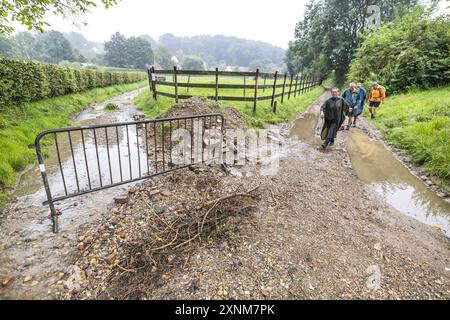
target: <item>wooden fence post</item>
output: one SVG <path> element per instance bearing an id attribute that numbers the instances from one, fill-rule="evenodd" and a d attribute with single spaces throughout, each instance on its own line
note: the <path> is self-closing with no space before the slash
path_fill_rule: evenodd
<path id="1" fill-rule="evenodd" d="M 281 103 L 282 104 L 283 104 L 285 91 L 285 87 L 287 76 L 287 71 L 284 76 L 283 86 L 282 90 Z"/>
<path id="2" fill-rule="evenodd" d="M 150 72 L 151 90 L 152 88 L 153 96 L 154 100 L 157 100 L 156 82 L 156 76 L 154 72 L 154 68 L 152 65 Z"/>
<path id="3" fill-rule="evenodd" d="M 246 95 L 246 87 L 245 89 L 246 83 L 246 77 L 244 74 L 244 90 L 243 88 L 244 92 L 244 98 Z"/>
<path id="4" fill-rule="evenodd" d="M 218 73 L 218 69 L 216 66 L 215 72 L 216 70 L 215 78 L 216 76 L 215 83 L 215 101 L 218 101 L 218 77 L 219 77 Z"/>
<path id="5" fill-rule="evenodd" d="M 294 98 L 296 97 L 297 93 L 298 79 L 298 75 L 296 75 L 295 83 Z"/>
<path id="6" fill-rule="evenodd" d="M 277 103 L 277 101 L 275 101 L 273 105 L 273 113 L 276 113 Z"/>
<path id="7" fill-rule="evenodd" d="M 178 103 L 178 91 L 177 74 L 177 69 L 175 65 L 174 68 L 174 72 L 173 76 L 174 80 L 175 98 L 176 103 Z"/>
<path id="8" fill-rule="evenodd" d="M 258 81 L 259 69 L 257 68 L 256 70 L 255 81 L 254 96 L 254 100 L 253 113 L 255 113 L 256 112 L 257 98 L 258 85 Z"/>
<path id="9" fill-rule="evenodd" d="M 272 94 L 271 103 L 272 108 L 274 103 L 274 98 L 276 89 L 276 85 L 278 72 L 277 70 L 274 75 L 273 91 Z"/>
<path id="10" fill-rule="evenodd" d="M 306 79 L 302 74 L 302 80 L 301 84 L 300 93 L 303 94 L 306 90 L 307 84 Z"/>
<path id="11" fill-rule="evenodd" d="M 263 90 L 263 94 L 265 92 L 266 80 L 266 76 L 264 76 L 264 81 Z"/>
<path id="12" fill-rule="evenodd" d="M 190 73 L 188 76 L 187 89 L 187 93 L 189 93 L 189 89 L 190 79 Z"/>
<path id="13" fill-rule="evenodd" d="M 290 78 L 290 82 L 288 96 L 288 100 L 289 100 L 291 95 L 291 91 L 293 79 L 293 74 L 291 74 Z"/>

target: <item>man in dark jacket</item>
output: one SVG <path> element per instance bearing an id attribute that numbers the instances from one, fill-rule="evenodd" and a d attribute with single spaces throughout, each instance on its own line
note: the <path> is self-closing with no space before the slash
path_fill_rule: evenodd
<path id="1" fill-rule="evenodd" d="M 339 96 L 339 89 L 334 87 L 331 91 L 332 97 L 325 101 L 325 103 L 321 106 L 320 111 L 320 117 L 324 120 L 324 124 L 322 128 L 321 135 L 321 139 L 324 140 L 322 147 L 324 150 L 329 145 L 333 145 L 337 134 L 338 128 L 340 128 L 343 123 L 345 119 L 345 113 L 348 112 L 349 106 L 343 98 Z"/>

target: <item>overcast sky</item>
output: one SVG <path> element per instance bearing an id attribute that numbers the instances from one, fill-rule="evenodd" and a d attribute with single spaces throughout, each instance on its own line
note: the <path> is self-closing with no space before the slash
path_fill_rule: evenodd
<path id="1" fill-rule="evenodd" d="M 48 16 L 48 21 L 52 24 L 51 28 L 63 32 L 76 31 L 84 34 L 89 41 L 104 41 L 109 39 L 112 33 L 118 31 L 128 37 L 147 34 L 156 39 L 164 33 L 172 33 L 178 36 L 188 36 L 202 34 L 207 34 L 211 35 L 220 34 L 268 42 L 286 49 L 289 41 L 293 39 L 295 25 L 301 19 L 307 0 L 229 0 L 223 1 L 203 0 L 123 0 L 113 7 L 105 10 L 102 4 L 91 10 L 91 13 L 84 15 L 83 19 L 89 25 L 78 27 L 73 25 L 71 19 L 64 19 L 60 17 Z"/>

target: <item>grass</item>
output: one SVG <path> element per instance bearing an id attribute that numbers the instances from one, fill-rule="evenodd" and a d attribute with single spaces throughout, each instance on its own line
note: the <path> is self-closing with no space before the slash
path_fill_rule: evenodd
<path id="1" fill-rule="evenodd" d="M 292 93 L 289 101 L 287 98 L 287 89 L 285 92 L 284 104 L 281 104 L 281 97 L 277 98 L 277 110 L 274 114 L 273 109 L 270 105 L 270 100 L 264 100 L 257 103 L 256 113 L 253 115 L 253 102 L 245 102 L 225 101 L 221 103 L 231 106 L 235 108 L 244 114 L 247 122 L 251 127 L 258 128 L 262 128 L 265 123 L 269 123 L 274 124 L 291 120 L 294 118 L 297 113 L 303 110 L 313 102 L 324 90 L 322 87 L 317 87 L 303 94 L 298 95 L 294 98 Z M 136 97 L 132 102 L 149 118 L 154 118 L 160 116 L 174 104 L 174 99 L 162 96 L 158 96 L 156 101 L 153 99 L 150 91 L 145 91 Z M 188 93 L 187 88 L 178 88 L 178 94 L 187 94 L 206 97 L 215 95 L 215 90 L 208 88 L 190 88 Z M 244 89 L 219 89 L 219 96 L 244 96 Z M 215 83 L 214 79 L 210 77 L 197 77 L 191 79 L 191 83 Z M 219 78 L 220 83 L 237 84 L 243 84 L 243 79 L 235 78 Z M 258 89 L 258 96 L 270 96 L 273 89 Z M 164 92 L 174 93 L 174 88 L 166 86 L 158 86 L 156 90 Z M 245 89 L 245 97 L 254 97 L 254 89 Z M 178 77 L 178 82 L 187 82 L 187 77 Z M 254 79 L 246 79 L 246 84 L 250 85 L 254 84 Z M 275 93 L 281 93 L 283 88 L 277 88 Z M 273 84 L 273 80 L 266 80 L 267 85 Z M 281 84 L 284 79 L 279 79 L 276 83 Z M 258 83 L 263 85 L 263 79 Z M 172 80 L 168 77 L 167 82 Z"/>
<path id="2" fill-rule="evenodd" d="M 105 110 L 112 111 L 119 109 L 118 105 L 114 103 L 108 103 L 104 108 Z"/>
<path id="3" fill-rule="evenodd" d="M 369 121 L 383 133 L 387 140 L 400 149 L 406 150 L 416 165 L 422 166 L 428 172 L 437 177 L 440 185 L 446 189 L 450 190 L 450 86 L 421 91 L 413 91 L 388 97 L 385 102 L 377 111 L 377 119 Z M 368 109 L 364 114 L 369 117 Z"/>
<path id="4" fill-rule="evenodd" d="M 5 190 L 13 184 L 19 172 L 35 161 L 36 157 L 33 149 L 29 149 L 28 145 L 34 142 L 35 136 L 40 132 L 45 130 L 57 128 L 69 125 L 71 120 L 71 116 L 81 111 L 90 105 L 131 90 L 142 87 L 149 82 L 146 80 L 138 83 L 119 85 L 102 88 L 97 88 L 77 94 L 72 94 L 34 102 L 26 103 L 18 107 L 11 108 L 7 110 L 0 110 L 0 201 L 6 198 Z"/>

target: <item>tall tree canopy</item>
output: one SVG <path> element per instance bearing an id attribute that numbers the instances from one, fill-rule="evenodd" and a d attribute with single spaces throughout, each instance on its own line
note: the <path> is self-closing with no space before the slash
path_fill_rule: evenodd
<path id="1" fill-rule="evenodd" d="M 155 52 L 155 61 L 159 64 L 162 69 L 169 69 L 173 68 L 175 62 L 171 59 L 172 55 L 170 51 L 167 47 L 160 45 L 156 47 Z"/>
<path id="2" fill-rule="evenodd" d="M 70 61 L 74 61 L 75 57 L 73 49 L 68 40 L 64 36 L 61 32 L 55 31 L 52 30 L 38 35 L 34 49 L 36 51 L 35 54 L 40 60 L 50 63 L 58 63 L 64 60 Z"/>
<path id="3" fill-rule="evenodd" d="M 70 16 L 78 16 L 86 12 L 92 7 L 96 6 L 95 2 L 91 0 L 2 0 L 0 3 L 0 33 L 12 33 L 14 29 L 12 24 L 16 21 L 27 26 L 29 30 L 35 29 L 42 32 L 44 26 L 49 26 L 49 23 L 45 21 L 45 14 L 51 12 L 57 15 Z M 105 7 L 107 8 L 117 3 L 118 0 L 101 0 Z"/>
<path id="4" fill-rule="evenodd" d="M 117 32 L 111 36 L 111 40 L 105 43 L 104 50 L 105 48 L 105 53 L 104 60 L 109 66 L 141 69 L 145 67 L 146 64 L 151 64 L 154 58 L 152 49 L 150 43 L 145 39 L 138 37 L 133 37 L 127 38 L 118 32 Z"/>
<path id="5" fill-rule="evenodd" d="M 205 63 L 202 58 L 192 55 L 187 55 L 183 57 L 182 65 L 183 69 L 190 70 L 204 70 L 204 65 Z"/>
<path id="6" fill-rule="evenodd" d="M 303 20 L 298 23 L 295 29 L 295 40 L 289 43 L 289 47 L 286 56 L 286 63 L 290 72 L 320 73 L 325 76 L 330 74 L 334 69 L 337 83 L 342 84 L 348 71 L 348 67 L 356 49 L 361 41 L 360 32 L 366 28 L 366 20 L 372 13 L 368 11 L 368 7 L 374 2 L 369 0 L 349 0 L 345 1 L 337 0 L 312 0 L 306 8 Z M 380 9 L 380 15 L 381 21 L 389 21 L 407 12 L 417 4 L 417 0 L 380 0 L 375 3 Z"/>
<path id="7" fill-rule="evenodd" d="M 349 79 L 365 82 L 379 81 L 391 92 L 397 92 L 417 88 L 424 89 L 435 86 L 448 84 L 450 80 L 450 16 L 444 16 L 431 18 L 427 11 L 418 9 L 415 11 L 383 26 L 379 29 L 371 32 L 364 36 L 361 46 L 357 49 L 355 58 L 350 65 Z"/>

